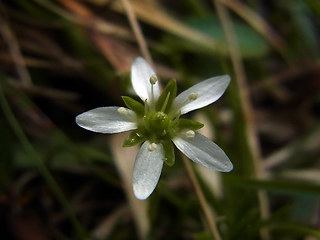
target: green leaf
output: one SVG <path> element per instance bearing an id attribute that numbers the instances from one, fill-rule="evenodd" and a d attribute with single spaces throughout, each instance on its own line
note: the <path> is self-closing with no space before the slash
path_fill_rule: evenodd
<path id="1" fill-rule="evenodd" d="M 320 15 L 320 2 L 317 0 L 306 0 L 306 3 L 309 4 L 310 7 L 312 11 L 316 14 L 319 19 Z"/>
<path id="2" fill-rule="evenodd" d="M 239 21 L 233 20 L 233 26 L 235 33 L 237 42 L 243 57 L 246 58 L 260 57 L 265 55 L 269 52 L 269 47 L 267 43 L 256 31 L 246 24 Z M 219 44 L 219 49 L 220 53 L 224 55 L 228 55 L 227 46 L 225 43 L 226 41 L 222 27 L 220 22 L 217 16 L 213 15 L 209 15 L 202 17 L 193 17 L 186 20 L 186 24 L 191 27 L 195 29 L 216 39 Z M 201 52 L 209 54 L 213 53 L 206 48 L 202 48 L 202 47 L 186 41 L 182 41 L 178 43 L 173 42 L 174 47 L 178 49 L 185 48 L 195 52 Z"/>
<path id="3" fill-rule="evenodd" d="M 122 98 L 126 106 L 133 111 L 138 115 L 143 115 L 144 113 L 144 106 L 139 102 L 135 100 L 130 97 L 126 96 L 122 96 Z"/>
<path id="4" fill-rule="evenodd" d="M 163 141 L 162 143 L 164 150 L 165 158 L 165 162 L 169 167 L 170 165 L 170 167 L 174 165 L 175 161 L 175 159 L 174 146 L 171 140 L 167 140 L 169 141 Z"/>
<path id="5" fill-rule="evenodd" d="M 176 81 L 177 80 L 173 79 L 169 81 L 162 93 L 158 100 L 156 105 L 156 109 L 157 111 L 161 111 L 167 113 L 168 113 L 175 98 L 177 93 L 177 88 Z"/>
<path id="6" fill-rule="evenodd" d="M 185 129 L 192 130 L 197 130 L 203 127 L 205 125 L 201 123 L 193 120 L 188 119 L 180 118 L 177 123 L 177 127 L 181 130 Z"/>
<path id="7" fill-rule="evenodd" d="M 125 147 L 129 147 L 134 146 L 141 143 L 147 139 L 142 135 L 140 134 L 139 133 L 136 129 L 136 131 L 132 131 L 129 135 L 127 139 L 124 141 L 122 146 Z"/>

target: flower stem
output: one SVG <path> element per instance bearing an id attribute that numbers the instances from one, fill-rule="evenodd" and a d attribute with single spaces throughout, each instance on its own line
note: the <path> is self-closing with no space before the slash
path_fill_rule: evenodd
<path id="1" fill-rule="evenodd" d="M 198 181 L 195 174 L 190 161 L 186 156 L 182 155 L 182 158 L 186 168 L 189 176 L 194 188 L 199 201 L 204 213 L 211 232 L 215 240 L 222 240 L 217 227 L 214 215 L 210 209 L 208 202 L 206 200 L 202 190 Z"/>

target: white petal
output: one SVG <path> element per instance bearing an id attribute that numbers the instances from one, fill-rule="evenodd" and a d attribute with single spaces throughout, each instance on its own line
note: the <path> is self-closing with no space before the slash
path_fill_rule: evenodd
<path id="1" fill-rule="evenodd" d="M 151 67 L 143 58 L 139 57 L 134 60 L 134 61 L 131 68 L 131 79 L 133 87 L 138 96 L 145 102 L 146 99 L 150 104 L 152 97 L 150 78 L 150 77 L 155 74 L 155 73 Z M 159 97 L 160 93 L 159 85 L 158 80 L 153 86 L 153 94 L 155 100 Z"/>
<path id="2" fill-rule="evenodd" d="M 163 148 L 161 144 L 158 144 L 157 148 L 152 151 L 147 150 L 151 142 L 145 141 L 141 147 L 137 155 L 133 171 L 133 189 L 136 197 L 142 200 L 148 198 L 155 188 L 159 180 L 161 173 L 163 164 L 164 156 Z"/>
<path id="3" fill-rule="evenodd" d="M 177 148 L 193 161 L 207 168 L 223 172 L 227 172 L 232 170 L 233 166 L 231 162 L 227 156 L 222 149 L 209 139 L 198 133 L 196 133 L 193 139 L 184 138 L 180 137 L 176 137 L 173 141 Z"/>
<path id="4" fill-rule="evenodd" d="M 208 79 L 197 84 L 191 87 L 180 94 L 175 98 L 173 107 L 176 111 L 180 109 L 182 115 L 183 114 L 201 108 L 210 104 L 214 102 L 221 97 L 226 89 L 230 82 L 230 75 L 222 75 L 224 76 L 219 76 Z M 189 99 L 190 93 L 192 97 L 195 94 L 197 94 L 197 98 L 194 100 Z"/>
<path id="5" fill-rule="evenodd" d="M 91 131 L 95 132 L 104 133 L 115 133 L 122 132 L 138 128 L 134 120 L 135 118 L 135 113 L 127 108 L 127 114 L 120 114 L 118 111 L 119 107 L 101 107 L 82 113 L 76 117 L 76 122 L 79 126 Z"/>

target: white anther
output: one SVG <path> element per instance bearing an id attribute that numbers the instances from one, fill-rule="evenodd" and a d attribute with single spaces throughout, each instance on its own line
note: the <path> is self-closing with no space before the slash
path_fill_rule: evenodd
<path id="1" fill-rule="evenodd" d="M 158 80 L 158 79 L 156 75 L 152 75 L 149 80 L 152 85 L 154 85 Z"/>
<path id="2" fill-rule="evenodd" d="M 192 130 L 187 130 L 189 131 L 185 132 L 185 135 L 187 139 L 193 139 L 195 136 L 195 132 Z"/>
<path id="3" fill-rule="evenodd" d="M 118 110 L 118 112 L 122 115 L 128 115 L 128 110 L 127 109 L 123 107 L 119 107 Z"/>
<path id="4" fill-rule="evenodd" d="M 193 93 L 195 92 L 191 93 L 188 95 L 188 99 L 191 100 L 196 100 L 198 97 L 198 93 Z"/>
<path id="5" fill-rule="evenodd" d="M 151 153 L 153 151 L 159 146 L 155 143 L 151 143 L 150 145 L 149 143 L 148 149 Z"/>

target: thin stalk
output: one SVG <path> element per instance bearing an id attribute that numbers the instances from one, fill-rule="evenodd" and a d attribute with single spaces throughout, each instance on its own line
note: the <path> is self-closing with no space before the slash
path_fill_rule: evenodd
<path id="1" fill-rule="evenodd" d="M 201 206 L 203 210 L 209 226 L 211 232 L 215 240 L 222 240 L 215 222 L 215 219 L 205 198 L 199 183 L 196 177 L 189 160 L 183 155 L 182 157 L 188 173 L 193 184 Z M 150 64 L 153 65 L 153 62 L 146 43 L 134 12 L 129 1 L 127 0 L 122 0 L 122 3 L 126 11 L 132 28 L 134 32 L 139 45 L 141 51 L 143 55 Z"/>
<path id="2" fill-rule="evenodd" d="M 129 21 L 134 33 L 136 38 L 138 42 L 139 47 L 145 59 L 152 65 L 153 65 L 153 62 L 146 43 L 145 39 L 143 36 L 141 29 L 137 20 L 136 15 L 132 7 L 130 2 L 127 0 L 121 0 L 123 6 L 127 14 L 128 18 Z"/>
<path id="3" fill-rule="evenodd" d="M 40 173 L 43 177 L 52 191 L 55 196 L 68 216 L 76 232 L 78 237 L 82 239 L 87 239 L 87 234 L 76 217 L 71 208 L 67 200 L 59 186 L 52 175 L 43 162 L 27 138 L 14 115 L 6 99 L 3 89 L 3 79 L 0 79 L 0 102 L 5 116 L 8 122 L 11 126 L 17 137 L 21 143 L 25 150 L 32 158 Z"/>
<path id="4" fill-rule="evenodd" d="M 220 0 L 212 0 L 217 10 L 218 16 L 221 22 L 224 33 L 225 34 L 232 63 L 236 77 L 240 99 L 240 102 L 242 106 L 245 123 L 245 127 L 246 133 L 248 140 L 248 146 L 252 156 L 255 177 L 259 178 L 263 178 L 263 172 L 261 164 L 261 158 L 259 142 L 256 134 L 254 120 L 253 122 L 252 116 L 254 116 L 252 107 L 250 103 L 249 95 L 249 91 L 247 85 L 247 79 L 242 60 L 241 59 L 241 54 L 237 43 L 235 34 L 230 17 L 226 8 L 220 2 Z M 270 215 L 269 210 L 269 203 L 266 192 L 261 189 L 258 193 L 259 206 L 262 220 L 268 219 Z M 262 229 L 260 233 L 262 239 L 267 240 L 271 239 L 268 229 Z"/>
<path id="5" fill-rule="evenodd" d="M 197 196 L 198 198 L 206 219 L 211 232 L 215 240 L 222 240 L 222 239 L 219 233 L 216 223 L 215 218 L 211 210 L 207 201 L 206 200 L 204 195 L 197 178 L 195 174 L 190 161 L 187 157 L 182 154 L 182 158 L 187 171 L 194 188 Z"/>

